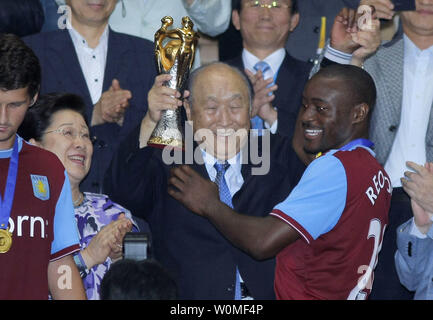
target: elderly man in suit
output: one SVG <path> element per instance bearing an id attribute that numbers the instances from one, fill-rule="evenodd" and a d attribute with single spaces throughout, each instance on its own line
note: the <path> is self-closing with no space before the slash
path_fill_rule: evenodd
<path id="1" fill-rule="evenodd" d="M 84 191 L 101 193 L 104 175 L 113 154 L 121 140 L 127 136 L 145 114 L 147 109 L 147 93 L 152 86 L 156 73 L 153 50 L 153 45 L 150 41 L 112 31 L 107 24 L 118 0 L 109 0 L 102 2 L 89 2 L 82 0 L 66 0 L 71 11 L 66 11 L 64 29 L 48 32 L 25 38 L 26 43 L 32 48 L 40 60 L 42 71 L 41 93 L 55 92 L 69 92 L 83 96 L 87 107 L 87 119 L 91 126 L 90 131 L 95 144 L 91 170 L 81 186 Z"/>
<path id="2" fill-rule="evenodd" d="M 289 35 L 296 27 L 300 19 L 298 10 L 299 0 L 281 0 L 275 1 L 263 0 L 259 1 L 247 0 L 238 0 L 234 4 L 232 16 L 233 25 L 241 32 L 244 50 L 240 56 L 226 62 L 246 72 L 254 86 L 255 93 L 253 107 L 252 129 L 270 128 L 273 133 L 277 131 L 282 135 L 291 136 L 294 130 L 296 119 L 301 102 L 301 95 L 313 64 L 294 59 L 284 48 Z M 378 22 L 372 31 L 366 31 L 352 27 L 356 21 L 354 12 L 344 8 L 335 20 L 331 34 L 331 46 L 334 50 L 328 50 L 326 58 L 322 65 L 330 64 L 330 61 L 339 62 L 339 56 L 351 57 L 350 53 L 356 52 L 355 57 L 360 53 L 359 48 L 366 46 L 363 55 L 375 51 L 380 42 L 379 37 Z M 353 41 L 355 33 L 368 37 L 369 41 L 363 42 Z"/>
<path id="3" fill-rule="evenodd" d="M 171 272 L 178 285 L 180 299 L 238 299 L 251 297 L 257 299 L 274 299 L 273 282 L 275 263 L 273 258 L 259 262 L 229 243 L 215 227 L 203 218 L 194 215 L 179 202 L 170 196 L 167 191 L 169 171 L 176 164 L 167 164 L 165 151 L 147 146 L 148 139 L 160 116 L 161 110 L 177 108 L 181 104 L 179 92 L 162 86 L 168 75 L 161 75 L 156 78 L 155 85 L 149 93 L 149 109 L 142 123 L 120 147 L 107 174 L 106 187 L 113 198 L 144 217 L 151 226 L 155 257 Z M 241 139 L 245 144 L 235 142 L 243 136 L 237 133 L 248 133 L 250 127 L 251 89 L 245 76 L 238 70 L 225 64 L 217 62 L 197 69 L 190 76 L 191 95 L 185 103 L 188 119 L 192 121 L 194 136 L 198 138 L 199 132 L 206 133 L 204 141 L 199 141 L 200 145 L 195 144 L 192 168 L 211 181 L 224 181 L 224 196 L 226 201 L 237 210 L 252 216 L 267 214 L 296 184 L 304 168 L 291 149 L 289 140 L 273 134 L 270 138 L 271 150 L 261 147 L 266 145 L 259 142 L 270 136 Z M 258 155 L 269 153 L 270 165 L 268 174 L 258 175 L 256 169 L 262 166 L 254 158 L 254 154 Z"/>

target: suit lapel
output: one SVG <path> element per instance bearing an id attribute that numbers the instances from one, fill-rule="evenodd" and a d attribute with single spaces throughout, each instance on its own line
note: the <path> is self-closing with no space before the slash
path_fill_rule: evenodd
<path id="1" fill-rule="evenodd" d="M 73 43 L 68 31 L 66 29 L 52 34 L 53 38 L 48 41 L 48 46 L 47 50 L 52 52 L 47 56 L 49 56 L 58 61 L 52 61 L 62 78 L 70 79 L 78 90 L 87 103 L 89 100 L 91 103 L 90 93 L 87 86 Z"/>
<path id="2" fill-rule="evenodd" d="M 103 91 L 104 92 L 110 88 L 113 79 L 118 78 L 118 70 L 126 70 L 121 66 L 127 62 L 124 57 L 128 50 L 128 46 L 122 43 L 122 38 L 118 36 L 118 33 L 114 32 L 110 27 L 109 32 L 106 65 L 104 74 Z M 123 83 L 120 83 L 121 88 Z"/>
<path id="3" fill-rule="evenodd" d="M 286 102 L 284 98 L 289 96 L 284 94 L 278 94 L 278 91 L 282 91 L 288 88 L 293 88 L 296 80 L 294 70 L 295 72 L 295 67 L 293 63 L 292 59 L 286 51 L 285 57 L 278 71 L 278 75 L 276 81 L 277 86 L 278 84 L 278 89 L 275 93 L 275 102 L 272 104 L 277 108 L 286 106 Z"/>
<path id="4" fill-rule="evenodd" d="M 387 74 L 386 79 L 389 79 L 384 83 L 388 92 L 391 103 L 386 113 L 391 119 L 391 123 L 400 124 L 403 92 L 404 66 L 404 41 L 402 39 L 390 47 L 386 47 L 382 50 L 378 51 L 379 64 L 382 70 L 386 70 Z"/>

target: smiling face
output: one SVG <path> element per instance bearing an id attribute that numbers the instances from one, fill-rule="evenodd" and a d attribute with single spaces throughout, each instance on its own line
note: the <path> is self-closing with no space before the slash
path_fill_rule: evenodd
<path id="1" fill-rule="evenodd" d="M 249 0 L 242 0 L 241 4 L 242 8 L 240 12 L 233 10 L 232 18 L 235 28 L 241 32 L 243 41 L 244 48 L 253 53 L 257 50 L 266 50 L 271 52 L 284 47 L 290 32 L 294 30 L 299 21 L 299 14 L 291 14 L 291 0 L 280 0 L 281 3 L 290 7 L 275 8 L 257 8 L 248 6 Z M 272 0 L 262 0 L 261 3 L 266 4 L 270 4 Z"/>
<path id="2" fill-rule="evenodd" d="M 351 141 L 355 130 L 353 122 L 355 109 L 351 104 L 350 97 L 346 93 L 344 82 L 338 79 L 316 76 L 309 81 L 304 89 L 302 107 L 299 114 L 304 138 L 303 144 L 304 150 L 308 153 L 312 153 L 325 152 L 331 149 L 338 149 Z"/>
<path id="3" fill-rule="evenodd" d="M 242 78 L 233 70 L 226 66 L 217 64 L 208 67 L 197 75 L 194 84 L 192 105 L 187 104 L 186 109 L 189 120 L 193 121 L 194 131 L 195 135 L 200 141 L 205 140 L 205 145 L 208 151 L 217 158 L 222 160 L 229 159 L 238 153 L 244 143 L 250 127 L 250 103 L 248 89 Z"/>
<path id="4" fill-rule="evenodd" d="M 44 134 L 41 141 L 37 144 L 43 148 L 56 154 L 61 161 L 68 174 L 71 185 L 75 184 L 78 185 L 84 178 L 87 174 L 90 168 L 93 146 L 89 137 L 89 130 L 81 114 L 75 111 L 69 110 L 56 111 L 52 116 L 51 121 Z M 60 133 L 61 130 L 64 134 Z"/>
<path id="5" fill-rule="evenodd" d="M 83 25 L 96 26 L 100 26 L 107 23 L 109 18 L 111 14 L 114 10 L 117 0 L 67 0 L 66 3 L 71 7 L 72 15 L 72 23 L 75 27 L 77 23 Z"/>

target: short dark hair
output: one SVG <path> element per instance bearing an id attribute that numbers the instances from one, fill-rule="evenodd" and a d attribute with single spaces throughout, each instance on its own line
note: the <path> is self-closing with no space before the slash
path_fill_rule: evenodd
<path id="1" fill-rule="evenodd" d="M 168 272 L 155 260 L 145 260 L 137 261 L 129 259 L 124 259 L 113 263 L 102 280 L 100 290 L 101 300 L 173 300 L 177 299 L 177 286 L 175 282 Z"/>
<path id="2" fill-rule="evenodd" d="M 242 8 L 242 0 L 232 0 L 232 9 L 237 11 L 240 12 Z M 297 0 L 291 0 L 292 4 L 291 13 L 293 14 L 298 13 L 298 4 Z"/>
<path id="3" fill-rule="evenodd" d="M 347 93 L 351 98 L 354 106 L 363 103 L 367 104 L 369 107 L 369 116 L 371 116 L 376 100 L 377 93 L 375 83 L 370 74 L 361 68 L 351 65 L 346 65 L 334 64 L 321 69 L 314 77 L 337 78 L 341 80 L 348 91 Z"/>
<path id="4" fill-rule="evenodd" d="M 6 91 L 20 89 L 28 87 L 28 93 L 31 99 L 33 98 L 39 90 L 41 79 L 41 70 L 38 58 L 34 53 L 18 36 L 11 34 L 0 34 L 0 90 Z"/>
<path id="5" fill-rule="evenodd" d="M 11 33 L 21 37 L 38 33 L 42 28 L 44 21 L 44 13 L 42 5 L 39 0 L 1 0 L 0 13 L 0 33 Z"/>
<path id="6" fill-rule="evenodd" d="M 77 112 L 82 115 L 86 122 L 85 111 L 85 104 L 82 98 L 78 95 L 67 93 L 50 93 L 41 96 L 31 108 L 29 108 L 23 121 L 17 132 L 23 139 L 28 140 L 32 138 L 37 141 L 41 141 L 43 134 L 50 125 L 54 114 L 59 111 L 66 110 L 71 110 Z"/>

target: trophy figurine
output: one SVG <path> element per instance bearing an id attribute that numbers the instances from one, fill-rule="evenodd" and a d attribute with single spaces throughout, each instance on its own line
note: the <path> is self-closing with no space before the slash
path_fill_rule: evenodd
<path id="1" fill-rule="evenodd" d="M 163 85 L 183 93 L 184 88 L 190 71 L 194 61 L 195 50 L 199 36 L 193 29 L 193 23 L 189 17 L 182 17 L 182 28 L 167 30 L 173 23 L 172 17 L 167 16 L 161 19 L 162 25 L 160 29 L 155 33 L 155 56 L 159 74 L 169 74 L 173 77 Z M 169 146 L 176 148 L 183 148 L 183 140 L 181 117 L 181 111 L 179 107 L 177 110 L 166 110 L 162 112 L 161 118 L 148 141 L 148 145 L 155 147 L 162 148 Z"/>

